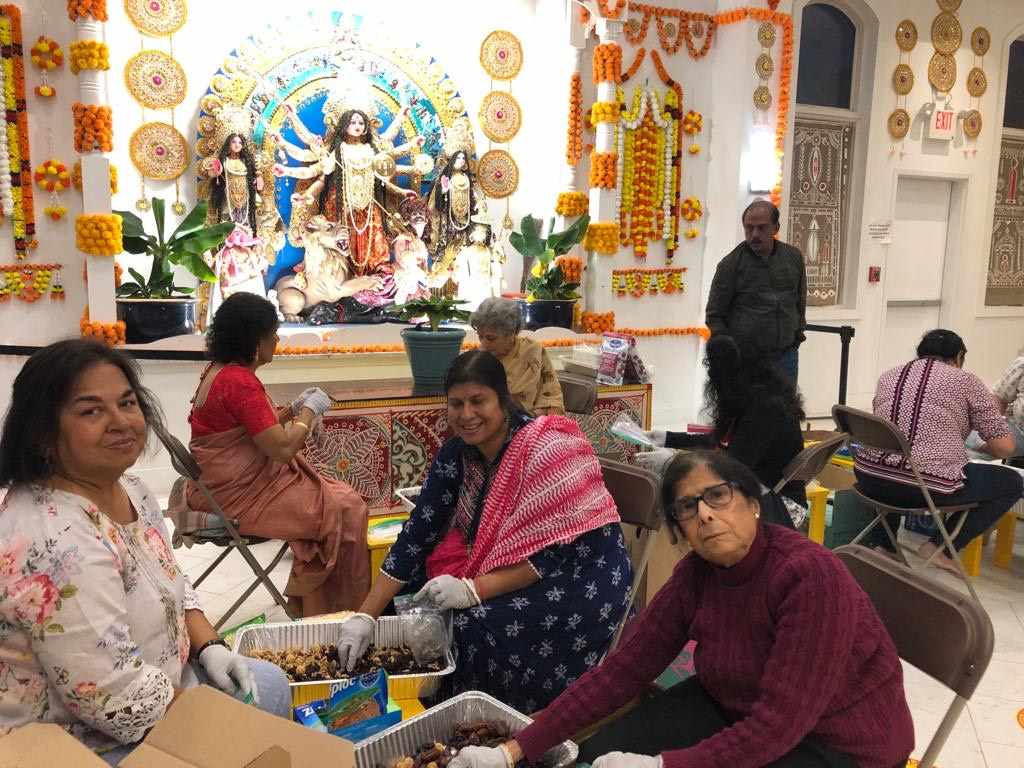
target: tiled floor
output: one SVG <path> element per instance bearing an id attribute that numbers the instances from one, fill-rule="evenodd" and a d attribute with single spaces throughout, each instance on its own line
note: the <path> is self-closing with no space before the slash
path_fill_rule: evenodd
<path id="1" fill-rule="evenodd" d="M 1015 556 L 1010 572 L 991 566 L 992 545 L 986 551 L 982 574 L 974 583 L 995 627 L 995 650 L 990 666 L 968 708 L 960 718 L 938 761 L 939 768 L 1024 768 L 1024 526 L 1023 522 L 1018 528 Z M 914 756 L 919 758 L 953 697 L 951 693 L 916 669 L 906 666 L 906 690 L 913 714 L 918 741 Z M 248 567 L 237 553 L 232 553 L 198 589 L 208 616 L 215 621 L 253 579 Z M 288 620 L 261 586 L 228 622 L 232 626 L 265 611 L 270 621 Z M 181 566 L 195 579 L 220 550 L 208 545 L 200 548 L 175 550 Z M 286 582 L 291 560 L 288 554 L 275 570 L 274 581 L 281 589 Z M 271 561 L 278 545 L 271 542 L 253 547 L 261 562 Z M 937 575 L 956 587 L 957 580 L 945 574 Z"/>

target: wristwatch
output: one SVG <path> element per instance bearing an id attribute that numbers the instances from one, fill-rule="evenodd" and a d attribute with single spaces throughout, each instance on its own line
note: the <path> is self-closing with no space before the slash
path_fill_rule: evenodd
<path id="1" fill-rule="evenodd" d="M 230 650 L 226 641 L 220 638 L 214 638 L 203 643 L 195 653 L 194 657 L 197 661 L 200 657 L 202 652 L 214 645 L 218 645 L 222 646 L 226 649 Z"/>

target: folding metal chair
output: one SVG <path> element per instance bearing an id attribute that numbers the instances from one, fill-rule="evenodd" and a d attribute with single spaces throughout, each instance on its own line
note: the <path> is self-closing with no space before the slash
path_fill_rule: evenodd
<path id="1" fill-rule="evenodd" d="M 775 493 L 779 493 L 789 482 L 798 481 L 805 484 L 816 478 L 828 464 L 834 454 L 849 437 L 846 433 L 830 433 L 826 438 L 804 449 L 789 462 L 783 472 L 783 476 L 772 489 Z"/>
<path id="2" fill-rule="evenodd" d="M 894 642 L 900 657 L 952 690 L 955 696 L 920 760 L 919 768 L 931 768 L 960 715 L 980 682 L 993 653 L 994 631 L 990 618 L 980 603 L 966 599 L 964 595 L 941 583 L 928 578 L 880 553 L 859 545 L 847 545 L 834 550 L 870 598 Z"/>
<path id="3" fill-rule="evenodd" d="M 592 413 L 597 399 L 597 385 L 596 380 L 562 371 L 558 371 L 557 376 L 562 392 L 564 406 L 567 413 L 588 414 Z"/>
<path id="4" fill-rule="evenodd" d="M 858 445 L 879 451 L 903 455 L 910 467 L 917 485 L 926 503 L 926 507 L 914 508 L 898 507 L 882 503 L 861 492 L 856 484 L 851 490 L 860 501 L 875 511 L 875 518 L 850 544 L 857 544 L 880 523 L 883 527 L 901 560 L 909 567 L 895 534 L 887 522 L 886 515 L 930 515 L 941 533 L 945 546 L 954 562 L 962 580 L 973 598 L 978 601 L 978 596 L 965 571 L 952 542 L 952 537 L 957 535 L 971 510 L 976 508 L 977 504 L 965 504 L 945 506 L 936 505 L 912 456 L 911 448 L 905 436 L 894 423 L 876 415 L 841 405 L 834 405 L 831 413 L 838 427 L 849 434 L 852 453 Z M 946 529 L 945 521 L 951 514 L 965 512 L 952 534 Z M 925 566 L 940 552 L 941 548 L 925 561 Z"/>
<path id="5" fill-rule="evenodd" d="M 618 644 L 632 608 L 638 601 L 638 596 L 645 582 L 647 566 L 654 537 L 663 522 L 660 512 L 660 484 L 657 476 L 647 470 L 610 459 L 601 456 L 600 460 L 605 485 L 616 504 L 622 523 L 636 527 L 636 538 L 629 547 L 633 576 L 627 608 L 609 646 L 609 653 Z"/>
<path id="6" fill-rule="evenodd" d="M 196 544 L 211 543 L 224 550 L 192 584 L 197 588 L 214 571 L 233 549 L 237 550 L 252 570 L 256 578 L 252 583 L 214 625 L 214 630 L 219 630 L 261 583 L 268 590 L 276 603 L 283 609 L 287 610 L 288 604 L 269 576 L 288 550 L 288 542 L 283 543 L 269 565 L 264 568 L 250 550 L 250 546 L 271 540 L 265 538 L 240 534 L 236 523 L 228 518 L 201 479 L 201 469 L 190 451 L 174 436 L 164 429 L 156 428 L 155 432 L 170 456 L 172 465 L 181 476 L 195 483 L 210 505 L 210 514 L 225 528 L 225 533 L 204 537 L 201 532 L 191 535 Z"/>

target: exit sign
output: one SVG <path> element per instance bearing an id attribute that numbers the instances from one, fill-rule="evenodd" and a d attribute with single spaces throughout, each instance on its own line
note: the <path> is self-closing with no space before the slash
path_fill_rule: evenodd
<path id="1" fill-rule="evenodd" d="M 951 109 L 942 109 L 936 108 L 932 114 L 929 129 L 929 138 L 936 140 L 952 140 L 956 123 L 955 112 Z"/>

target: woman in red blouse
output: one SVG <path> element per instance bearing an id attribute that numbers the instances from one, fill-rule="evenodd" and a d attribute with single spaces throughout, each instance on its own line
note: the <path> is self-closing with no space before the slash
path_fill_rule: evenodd
<path id="1" fill-rule="evenodd" d="M 204 372 L 192 402 L 190 448 L 202 469 L 203 480 L 227 515 L 238 523 L 242 534 L 288 540 L 294 555 L 292 573 L 285 591 L 295 617 L 358 608 L 369 589 L 369 556 L 366 543 L 368 509 L 360 496 L 346 483 L 320 476 L 300 453 L 313 421 L 330 408 L 330 397 L 320 389 L 308 389 L 288 406 L 276 412 L 255 371 L 272 360 L 278 339 L 276 310 L 270 302 L 254 294 L 238 293 L 228 298 L 218 309 L 207 335 L 207 351 L 211 362 Z M 196 486 L 189 484 L 187 503 L 194 509 L 208 511 L 208 505 Z"/>

